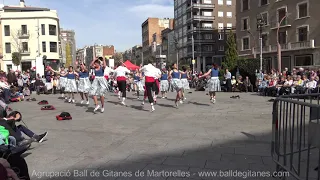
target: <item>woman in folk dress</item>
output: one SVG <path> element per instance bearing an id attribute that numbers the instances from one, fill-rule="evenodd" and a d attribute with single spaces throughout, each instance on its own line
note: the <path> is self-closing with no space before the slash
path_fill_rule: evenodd
<path id="1" fill-rule="evenodd" d="M 103 114 L 104 110 L 104 97 L 109 88 L 108 82 L 104 76 L 104 70 L 106 67 L 106 62 L 104 58 L 100 57 L 96 60 L 94 60 L 91 62 L 91 66 L 94 70 L 95 77 L 91 85 L 91 87 L 89 93 L 89 94 L 93 96 L 93 98 L 95 105 L 94 113 L 98 110 L 100 109 L 100 105 L 98 103 L 97 96 L 100 96 L 101 106 L 101 111 Z M 102 60 L 102 64 L 101 62 Z"/>
<path id="2" fill-rule="evenodd" d="M 142 83 L 142 76 L 139 70 L 136 70 L 135 74 L 134 75 L 135 90 L 136 90 L 137 97 L 138 101 L 140 99 L 139 95 L 140 97 L 140 92 L 144 92 L 144 87 L 143 87 L 144 85 Z"/>
<path id="3" fill-rule="evenodd" d="M 91 83 L 89 79 L 89 72 L 86 67 L 84 63 L 80 65 L 80 71 L 78 72 L 79 76 L 78 92 L 79 92 L 81 97 L 81 101 L 80 104 L 83 104 L 86 99 L 86 104 L 89 105 L 89 102 L 88 93 L 91 87 Z M 85 100 L 84 98 L 85 96 Z"/>
<path id="4" fill-rule="evenodd" d="M 190 88 L 188 78 L 189 78 L 187 69 L 184 65 L 182 68 L 183 71 L 180 71 L 181 75 L 182 91 L 182 99 L 185 100 L 186 100 L 185 93 L 186 90 L 190 90 Z"/>
<path id="5" fill-rule="evenodd" d="M 68 94 L 68 98 L 69 98 L 68 102 L 70 103 L 72 103 L 70 102 L 75 103 L 74 93 L 78 92 L 77 91 L 76 77 L 80 75 L 79 74 L 75 72 L 73 66 L 70 66 L 68 69 L 68 71 L 66 75 L 67 81 L 66 83 L 65 90 Z"/>
<path id="6" fill-rule="evenodd" d="M 68 97 L 66 96 L 65 95 L 65 89 L 67 82 L 67 76 L 66 78 L 67 72 L 66 73 L 65 68 L 63 67 L 60 68 L 60 71 L 57 71 L 53 70 L 51 67 L 47 69 L 50 70 L 52 72 L 56 73 L 60 75 L 59 81 L 59 85 L 61 97 L 66 99 L 67 101 Z"/>
<path id="7" fill-rule="evenodd" d="M 183 102 L 181 98 L 182 98 L 182 88 L 183 88 L 180 78 L 181 78 L 181 74 L 179 70 L 177 69 L 177 65 L 175 64 L 172 65 L 172 70 L 170 71 L 169 76 L 171 79 L 171 84 L 173 88 L 174 89 L 175 89 L 177 93 L 175 101 L 175 104 L 178 108 L 178 103 L 179 101 L 182 105 Z"/>
<path id="8" fill-rule="evenodd" d="M 213 65 L 213 66 L 208 72 L 198 78 L 200 78 L 205 77 L 209 75 L 211 77 L 207 84 L 210 97 L 210 101 L 214 104 L 216 103 L 216 92 L 221 91 L 221 89 L 219 77 L 219 70 L 218 65 L 214 64 Z"/>
<path id="9" fill-rule="evenodd" d="M 162 97 L 162 99 L 167 98 L 167 92 L 169 88 L 168 73 L 169 72 L 165 69 L 163 69 L 162 74 L 160 80 L 160 90 Z"/>

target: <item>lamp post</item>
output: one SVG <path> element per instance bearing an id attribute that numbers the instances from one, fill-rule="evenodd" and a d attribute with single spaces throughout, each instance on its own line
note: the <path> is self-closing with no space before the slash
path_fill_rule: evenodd
<path id="1" fill-rule="evenodd" d="M 281 22 L 277 22 L 277 52 L 278 66 L 278 70 L 280 74 L 281 72 L 281 46 L 279 40 L 279 34 L 280 26 L 285 19 L 286 19 L 289 14 L 287 14 L 279 21 Z"/>
<path id="2" fill-rule="evenodd" d="M 174 37 L 174 40 L 176 52 L 176 56 L 177 60 L 176 61 L 177 67 L 178 69 L 179 61 L 179 52 L 178 41 L 176 37 Z"/>
<path id="3" fill-rule="evenodd" d="M 263 51 L 262 47 L 263 43 L 262 34 L 263 26 L 265 26 L 265 22 L 262 16 L 260 15 L 258 15 L 257 18 L 257 29 L 259 32 L 260 49 L 260 70 L 262 73 L 262 67 L 263 59 L 262 54 L 263 56 Z"/>
<path id="4" fill-rule="evenodd" d="M 256 39 L 250 31 L 249 30 L 247 31 L 248 33 L 254 40 L 253 46 L 254 48 L 253 55 L 255 59 L 256 57 L 256 48 L 255 50 L 256 46 Z"/>

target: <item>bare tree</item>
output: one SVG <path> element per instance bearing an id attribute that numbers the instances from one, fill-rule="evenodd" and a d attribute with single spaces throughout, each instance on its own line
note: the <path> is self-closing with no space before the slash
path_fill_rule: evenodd
<path id="1" fill-rule="evenodd" d="M 27 44 L 27 47 L 23 47 L 23 43 L 25 42 L 28 43 L 30 38 L 31 38 L 29 33 L 27 32 L 23 32 L 20 30 L 13 30 L 10 32 L 11 38 L 11 43 L 12 59 L 15 59 L 14 62 L 15 65 L 18 66 L 21 64 L 21 56 L 26 52 L 30 53 L 29 51 L 29 47 Z"/>

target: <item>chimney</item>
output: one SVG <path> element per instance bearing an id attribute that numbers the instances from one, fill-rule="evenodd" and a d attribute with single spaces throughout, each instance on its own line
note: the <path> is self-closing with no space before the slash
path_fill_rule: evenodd
<path id="1" fill-rule="evenodd" d="M 25 1 L 24 0 L 20 0 L 20 7 L 25 7 Z"/>

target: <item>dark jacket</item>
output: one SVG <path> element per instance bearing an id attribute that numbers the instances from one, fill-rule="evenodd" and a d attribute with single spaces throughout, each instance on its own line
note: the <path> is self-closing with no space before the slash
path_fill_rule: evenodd
<path id="1" fill-rule="evenodd" d="M 36 87 L 39 86 L 45 86 L 45 85 L 42 80 L 37 79 L 34 84 Z"/>
<path id="2" fill-rule="evenodd" d="M 13 136 L 17 141 L 18 142 L 24 139 L 22 138 L 24 137 L 20 137 L 22 136 L 18 133 L 17 132 L 17 128 L 15 124 L 15 121 L 13 120 L 8 120 L 0 119 L 0 126 L 2 126 L 9 131 L 10 136 Z"/>
<path id="3" fill-rule="evenodd" d="M 15 74 L 16 73 L 9 72 L 7 76 L 7 81 L 10 85 L 16 83 L 17 82 L 17 78 Z"/>

